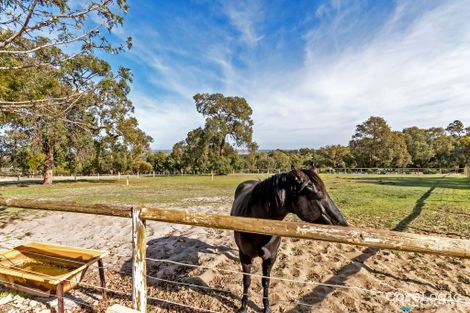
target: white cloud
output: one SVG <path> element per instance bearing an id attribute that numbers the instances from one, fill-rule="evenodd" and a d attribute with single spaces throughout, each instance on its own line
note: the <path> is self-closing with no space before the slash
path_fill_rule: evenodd
<path id="1" fill-rule="evenodd" d="M 201 117 L 188 110 L 187 103 L 183 102 L 162 100 L 147 96 L 141 92 L 137 92 L 132 95 L 131 99 L 135 106 L 135 114 L 139 122 L 139 127 L 154 137 L 155 141 L 154 146 L 160 149 L 169 149 L 178 141 L 183 140 L 186 136 L 189 130 L 199 127 L 203 122 Z"/>
<path id="2" fill-rule="evenodd" d="M 240 0 L 238 1 L 223 1 L 222 5 L 226 14 L 235 28 L 241 33 L 241 40 L 251 45 L 256 45 L 259 41 L 263 39 L 263 35 L 260 35 L 257 30 L 257 26 L 263 18 L 263 12 L 260 3 L 257 1 Z"/>
<path id="3" fill-rule="evenodd" d="M 318 36 L 318 28 L 313 30 L 306 37 L 304 67 L 285 73 L 280 77 L 267 75 L 240 89 L 254 107 L 255 137 L 263 147 L 293 147 L 339 143 L 347 143 L 356 125 L 372 115 L 381 115 L 397 130 L 414 124 L 422 127 L 445 126 L 457 117 L 469 125 L 470 121 L 470 110 L 466 109 L 470 103 L 470 14 L 467 1 L 457 2 L 447 2 L 433 9 L 411 17 L 404 14 L 414 2 L 400 3 L 395 12 L 379 31 L 368 38 L 352 38 L 343 46 L 334 50 L 325 51 L 322 41 L 327 36 L 335 36 L 335 31 L 343 29 L 351 22 L 347 12 L 339 11 L 334 21 L 319 26 L 323 35 Z M 348 10 L 347 6 L 339 10 Z"/>

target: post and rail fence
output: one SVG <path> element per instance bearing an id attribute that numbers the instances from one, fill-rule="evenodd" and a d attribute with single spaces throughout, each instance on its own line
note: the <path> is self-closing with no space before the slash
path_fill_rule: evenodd
<path id="1" fill-rule="evenodd" d="M 81 213 L 120 217 L 132 219 L 132 226 L 133 260 L 132 273 L 133 289 L 132 293 L 133 303 L 133 308 L 141 312 L 146 312 L 147 308 L 146 255 L 146 221 L 156 221 L 219 229 L 304 239 L 325 241 L 386 249 L 433 254 L 451 257 L 470 258 L 470 240 L 449 238 L 368 228 L 330 226 L 299 222 L 279 221 L 203 213 L 189 210 L 177 209 L 164 209 L 151 207 L 118 205 L 94 204 L 83 204 L 74 202 L 10 198 L 0 198 L 0 206 L 42 210 Z"/>
<path id="2" fill-rule="evenodd" d="M 464 171 L 464 175 L 468 178 L 470 178 L 470 166 L 466 165 L 468 166 L 465 166 Z"/>
<path id="3" fill-rule="evenodd" d="M 444 174 L 463 175 L 470 177 L 468 166 L 464 168 L 318 168 L 316 172 L 324 174 L 335 174 L 339 175 L 343 174 L 358 175 L 382 175 L 386 174 L 401 175 L 413 175 Z M 150 177 L 181 176 L 208 176 L 221 175 L 216 171 L 202 171 L 168 170 L 166 171 L 153 171 L 142 173 L 117 173 L 113 174 L 107 173 L 98 173 L 87 175 L 78 174 L 62 175 L 54 175 L 54 180 L 66 181 L 112 179 L 124 179 Z M 271 175 L 290 170 L 287 168 L 247 168 L 245 169 L 237 169 L 225 174 L 248 174 Z M 24 175 L 4 172 L 0 170 L 0 181 L 17 181 L 22 181 L 26 182 L 31 181 L 38 181 L 42 180 L 42 175 Z"/>

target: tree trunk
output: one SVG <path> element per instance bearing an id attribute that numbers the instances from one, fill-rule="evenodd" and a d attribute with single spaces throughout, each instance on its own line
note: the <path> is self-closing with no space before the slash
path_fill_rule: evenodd
<path id="1" fill-rule="evenodd" d="M 223 156 L 224 155 L 225 141 L 225 136 L 222 140 L 220 145 L 219 156 Z"/>
<path id="2" fill-rule="evenodd" d="M 53 166 L 54 150 L 53 145 L 49 142 L 47 142 L 44 147 L 45 153 L 46 154 L 44 164 L 43 180 L 43 184 L 48 184 L 46 185 L 52 184 L 53 178 Z"/>

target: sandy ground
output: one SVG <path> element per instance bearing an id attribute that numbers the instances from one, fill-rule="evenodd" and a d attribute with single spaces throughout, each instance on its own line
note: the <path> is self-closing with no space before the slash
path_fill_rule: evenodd
<path id="1" fill-rule="evenodd" d="M 272 275 L 289 280 L 272 279 L 271 283 L 270 300 L 274 312 L 402 312 L 409 307 L 414 312 L 470 312 L 470 265 L 468 260 L 400 252 L 370 249 L 340 244 L 290 239 L 284 239 Z M 31 241 L 36 241 L 105 250 L 111 254 L 105 259 L 108 287 L 126 293 L 131 292 L 131 224 L 129 219 L 69 213 L 50 213 L 40 216 L 32 216 L 6 224 L 0 230 L 0 247 L 6 248 Z M 149 293 L 153 298 L 165 299 L 203 309 L 201 310 L 187 309 L 154 300 L 149 300 L 151 312 L 203 312 L 209 310 L 216 312 L 233 312 L 238 307 L 241 293 L 241 275 L 237 274 L 152 261 L 148 260 L 148 275 L 156 278 L 148 278 Z M 163 259 L 229 270 L 239 270 L 236 247 L 233 241 L 231 232 L 148 221 L 148 242 L 147 257 L 154 259 Z M 100 311 L 111 303 L 123 303 L 130 306 L 130 298 L 114 293 L 108 301 L 102 301 L 98 289 L 83 287 L 72 292 L 66 301 L 67 311 L 76 312 Z M 29 298 L 9 296 L 0 300 L 0 312 L 49 312 L 48 307 L 57 305 L 53 299 Z M 193 210 L 229 214 L 231 199 L 218 198 L 187 199 L 188 204 L 196 200 L 198 204 L 207 202 L 208 206 L 193 206 Z M 250 294 L 250 312 L 262 312 L 262 290 L 260 277 L 253 277 Z M 420 294 L 466 302 L 461 304 L 433 301 L 422 301 Z M 91 267 L 84 280 L 87 284 L 98 285 L 97 269 Z M 255 273 L 261 274 L 260 260 L 256 260 Z M 315 284 L 319 282 L 328 285 L 348 285 L 342 288 Z M 205 287 L 221 289 L 226 291 L 208 291 Z M 180 284 L 166 282 L 167 280 L 179 282 Z"/>

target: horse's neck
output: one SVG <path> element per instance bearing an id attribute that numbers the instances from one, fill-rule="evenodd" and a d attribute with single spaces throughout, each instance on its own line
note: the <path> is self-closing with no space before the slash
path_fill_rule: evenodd
<path id="1" fill-rule="evenodd" d="M 252 195 L 255 199 L 261 206 L 257 209 L 262 209 L 255 213 L 260 214 L 257 217 L 270 219 L 283 220 L 288 213 L 288 209 L 286 207 L 286 202 L 288 190 L 286 188 L 285 184 L 281 184 L 284 174 L 279 174 L 281 175 L 276 175 L 261 182 L 254 188 Z"/>

